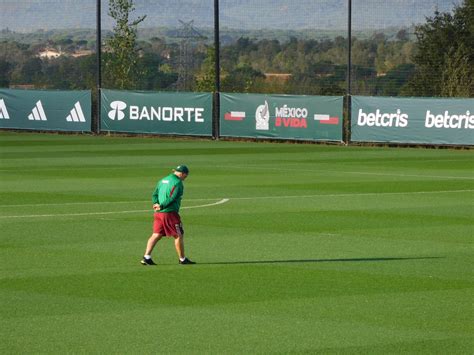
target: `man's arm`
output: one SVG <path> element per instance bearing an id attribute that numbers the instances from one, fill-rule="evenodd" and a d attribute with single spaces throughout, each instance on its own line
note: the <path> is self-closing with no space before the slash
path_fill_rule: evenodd
<path id="1" fill-rule="evenodd" d="M 170 192 L 162 202 L 161 200 L 159 204 L 160 208 L 160 209 L 164 209 L 171 204 L 179 197 L 182 195 L 183 190 L 183 186 L 181 181 L 180 181 L 175 185 L 173 185 Z"/>
<path id="2" fill-rule="evenodd" d="M 159 190 L 158 187 L 158 183 L 152 195 L 152 199 L 153 207 L 154 211 L 159 211 L 160 209 L 158 194 Z"/>

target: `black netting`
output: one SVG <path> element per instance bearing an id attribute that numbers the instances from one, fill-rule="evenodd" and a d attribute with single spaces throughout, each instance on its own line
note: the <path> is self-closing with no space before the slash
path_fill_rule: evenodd
<path id="1" fill-rule="evenodd" d="M 243 92 L 260 92 L 298 94 L 341 94 L 345 92 L 345 75 L 347 64 L 347 1 L 342 0 L 330 1 L 268 1 L 224 0 L 220 2 L 222 91 Z"/>
<path id="2" fill-rule="evenodd" d="M 221 91 L 234 92 L 339 95 L 348 94 L 348 21 L 351 20 L 350 93 L 356 95 L 401 96 L 472 96 L 472 64 L 474 60 L 472 26 L 462 27 L 466 18 L 473 22 L 472 0 L 393 0 L 389 1 L 363 0 L 259 0 L 219 0 L 219 54 Z M 135 0 L 129 14 L 128 25 L 136 21 L 134 43 L 122 53 L 120 46 L 113 42 L 117 20 L 109 16 L 114 0 L 102 0 L 100 4 L 102 23 L 101 69 L 102 87 L 147 90 L 216 91 L 216 75 L 214 0 Z M 96 20 L 97 0 L 2 0 L 0 4 L 0 87 L 64 89 L 92 89 L 97 85 Z M 436 26 L 441 26 L 437 48 L 430 48 L 431 39 L 421 37 Z M 466 13 L 454 15 L 458 6 L 467 6 Z M 124 67 L 120 60 L 123 56 L 132 65 Z M 468 88 L 462 92 L 460 85 Z M 349 3 L 352 10 L 349 18 Z"/>
<path id="3" fill-rule="evenodd" d="M 421 0 L 400 0 L 394 1 L 352 0 L 352 35 L 351 92 L 355 95 L 390 96 L 424 96 L 424 92 L 409 90 L 418 64 L 414 59 L 417 49 L 417 26 L 426 23 L 427 19 L 434 16 L 436 12 L 451 13 L 456 3 L 461 1 Z M 433 80 L 441 74 L 433 71 L 430 76 Z"/>
<path id="4" fill-rule="evenodd" d="M 94 87 L 96 79 L 96 49 L 96 0 L 1 0 L 0 5 L 0 87 L 22 88 L 83 89 Z"/>

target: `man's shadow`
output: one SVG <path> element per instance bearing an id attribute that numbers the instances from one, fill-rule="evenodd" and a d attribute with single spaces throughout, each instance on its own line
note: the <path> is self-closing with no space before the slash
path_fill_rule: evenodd
<path id="1" fill-rule="evenodd" d="M 378 262 L 399 261 L 418 260 L 441 259 L 445 257 L 433 256 L 425 256 L 423 257 L 385 257 L 363 258 L 345 258 L 323 259 L 301 259 L 279 260 L 267 260 L 233 261 L 200 262 L 199 265 L 236 265 L 243 264 L 269 264 L 292 263 L 313 263 L 336 262 Z"/>

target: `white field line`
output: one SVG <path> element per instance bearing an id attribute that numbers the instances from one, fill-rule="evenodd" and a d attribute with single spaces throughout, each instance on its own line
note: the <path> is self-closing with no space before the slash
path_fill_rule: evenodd
<path id="1" fill-rule="evenodd" d="M 229 201 L 229 199 L 225 198 L 223 199 L 221 199 L 221 200 L 214 203 L 202 205 L 194 206 L 187 206 L 181 208 L 183 209 L 188 209 L 199 208 L 213 206 L 219 205 L 225 203 Z"/>
<path id="2" fill-rule="evenodd" d="M 147 203 L 151 203 L 151 200 L 136 200 L 134 201 L 96 201 L 74 202 L 54 203 L 50 203 L 28 204 L 4 205 L 0 205 L 0 208 L 17 207 L 29 207 L 52 206 L 57 206 L 80 205 L 113 204 L 128 204 Z M 187 199 L 186 197 L 186 201 L 213 201 L 217 199 L 217 198 L 193 199 Z"/>
<path id="3" fill-rule="evenodd" d="M 276 199 L 281 199 L 327 197 L 351 197 L 380 196 L 408 195 L 433 194 L 465 193 L 474 191 L 473 189 L 468 189 L 464 190 L 449 190 L 427 191 L 397 192 L 385 192 L 341 194 L 324 194 L 302 195 L 293 195 L 279 196 L 275 195 L 271 196 L 241 197 L 233 197 L 232 200 L 253 200 Z M 0 219 L 15 218 L 19 218 L 23 217 L 27 218 L 42 217 L 78 216 L 101 215 L 105 215 L 127 213 L 138 213 L 149 212 L 150 208 L 146 210 L 135 210 L 117 211 L 97 212 L 79 213 L 57 214 L 29 215 L 0 216 Z M 181 209 L 185 209 L 199 208 L 219 205 L 227 202 L 231 199 L 225 198 L 213 203 L 194 206 L 186 206 Z M 33 205 L 19 205 L 22 206 L 35 206 Z M 115 202 L 103 202 L 111 204 Z M 77 203 L 86 205 L 88 203 Z M 61 204 L 53 204 L 57 206 Z"/>
<path id="4" fill-rule="evenodd" d="M 22 215 L 4 216 L 0 216 L 0 219 L 17 218 L 30 218 L 53 217 L 60 217 L 81 216 L 102 215 L 119 214 L 132 213 L 136 213 L 151 212 L 151 208 L 146 210 L 138 210 L 118 211 L 96 212 L 73 213 L 61 214 L 53 214 L 31 215 Z M 222 199 L 214 203 L 206 204 L 202 205 L 182 207 L 182 209 L 186 209 L 199 208 L 214 206 L 219 205 L 225 203 L 229 201 L 229 199 Z"/>
<path id="5" fill-rule="evenodd" d="M 320 197 L 349 197 L 395 195 L 406 195 L 429 194 L 464 193 L 469 192 L 474 192 L 474 189 L 465 189 L 461 190 L 448 190 L 426 191 L 393 192 L 353 193 L 329 194 L 294 195 L 290 195 L 282 196 L 278 195 L 266 196 L 240 197 L 232 197 L 232 200 L 250 200 L 273 199 L 311 198 Z M 35 204 L 0 205 L 0 208 L 19 207 L 31 207 L 54 206 L 86 205 L 109 204 L 122 204 L 145 203 L 150 203 L 150 201 L 104 201 L 82 202 L 51 203 Z M 186 201 L 212 201 L 218 198 L 207 198 L 205 199 L 186 199 Z M 184 209 L 212 206 L 216 204 L 211 204 L 207 205 L 182 207 Z M 141 210 L 135 212 L 143 212 L 149 210 Z M 230 199 L 222 199 L 221 201 L 226 200 L 224 203 Z M 126 213 L 130 211 L 123 211 L 122 213 Z"/>
<path id="6" fill-rule="evenodd" d="M 324 169 L 306 169 L 302 170 L 299 168 L 291 169 L 293 168 L 283 168 L 263 166 L 247 165 L 235 165 L 229 166 L 221 165 L 217 165 L 212 168 L 237 169 L 253 169 L 266 170 L 285 171 L 289 171 L 294 172 L 298 170 L 298 174 L 305 173 L 322 173 L 326 174 L 329 173 L 339 175 L 343 174 L 366 175 L 382 176 L 399 177 L 405 177 L 412 178 L 410 177 L 433 179 L 443 179 L 466 180 L 474 180 L 474 176 L 461 176 L 439 175 L 429 175 L 411 174 L 389 173 L 378 173 L 366 171 L 328 170 Z"/>
<path id="7" fill-rule="evenodd" d="M 405 174 L 382 173 L 361 172 L 349 171 L 351 172 L 344 172 L 342 173 L 361 175 L 385 176 L 396 177 L 409 177 L 424 178 L 445 179 L 466 180 L 474 180 L 474 177 L 468 177 L 452 176 L 430 175 Z"/>
<path id="8" fill-rule="evenodd" d="M 344 174 L 365 175 L 395 177 L 406 177 L 408 178 L 413 177 L 418 178 L 441 179 L 466 180 L 474 180 L 474 177 L 468 176 L 431 175 L 409 174 L 386 173 L 351 171 L 339 171 L 320 169 L 306 169 L 300 170 L 299 173 L 310 173 L 333 174 L 339 175 Z M 227 169 L 256 169 L 261 170 L 284 171 L 295 172 L 297 168 L 293 169 L 289 168 L 267 167 L 247 165 L 237 165 L 229 166 L 218 165 L 210 167 L 202 167 L 205 168 L 209 168 L 216 169 L 214 168 Z M 125 167 L 88 167 L 83 170 L 92 169 L 100 169 L 98 170 L 106 169 L 110 170 L 117 169 L 130 169 Z M 0 172 L 14 172 L 20 170 L 16 168 L 10 169 L 0 169 Z M 53 171 L 58 169 L 48 168 L 37 168 L 36 171 Z M 435 160 L 429 160 L 432 161 L 465 161 L 463 160 L 442 160 L 439 159 Z M 80 167 L 75 167 L 76 169 L 80 169 Z"/>
<path id="9" fill-rule="evenodd" d="M 419 178 L 440 179 L 467 180 L 474 180 L 474 177 L 470 176 L 463 177 L 463 176 L 424 175 L 416 174 L 410 174 L 388 173 L 365 172 L 353 171 L 338 171 L 321 169 L 317 170 L 307 169 L 302 170 L 294 169 L 283 169 L 275 167 L 265 167 L 253 166 L 249 165 L 247 166 L 215 166 L 215 168 L 236 169 L 255 169 L 264 170 L 281 171 L 285 171 L 294 172 L 298 170 L 298 174 L 305 173 L 318 173 L 342 175 L 344 174 L 365 175 L 379 176 L 394 177 L 406 177 L 410 178 L 412 177 Z"/>
<path id="10" fill-rule="evenodd" d="M 232 200 L 245 200 L 268 199 L 273 199 L 296 198 L 333 197 L 350 197 L 357 196 L 355 197 L 363 196 L 373 196 L 396 195 L 406 195 L 429 194 L 435 194 L 442 193 L 440 194 L 451 193 L 459 193 L 474 192 L 474 189 L 467 189 L 463 190 L 449 190 L 427 191 L 422 191 L 400 192 L 384 192 L 362 193 L 353 193 L 331 194 L 300 195 L 276 196 L 247 197 L 233 197 Z"/>

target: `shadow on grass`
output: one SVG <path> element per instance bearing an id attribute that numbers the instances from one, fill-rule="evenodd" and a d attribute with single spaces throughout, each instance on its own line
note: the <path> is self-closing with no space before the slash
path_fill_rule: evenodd
<path id="1" fill-rule="evenodd" d="M 312 263 L 335 262 L 370 262 L 393 261 L 423 260 L 432 259 L 441 259 L 445 257 L 432 256 L 434 257 L 426 256 L 428 257 L 386 257 L 364 258 L 346 258 L 324 259 L 311 259 L 277 260 L 271 260 L 249 261 L 231 261 L 209 262 L 197 263 L 200 265 L 228 265 L 251 264 L 268 264 L 291 263 Z"/>

